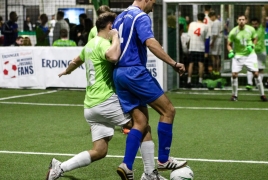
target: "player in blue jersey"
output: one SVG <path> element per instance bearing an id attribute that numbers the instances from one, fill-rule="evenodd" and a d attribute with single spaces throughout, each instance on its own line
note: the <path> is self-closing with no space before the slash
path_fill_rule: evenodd
<path id="1" fill-rule="evenodd" d="M 117 172 L 120 176 L 122 180 L 128 180 L 133 179 L 133 171 L 132 171 L 134 160 L 143 137 L 143 135 L 147 133 L 148 118 L 148 113 L 147 104 L 160 114 L 160 119 L 158 125 L 158 137 L 159 141 L 158 154 L 158 170 L 170 170 L 182 167 L 186 164 L 186 161 L 178 161 L 169 156 L 172 139 L 172 132 L 173 122 L 175 115 L 175 109 L 170 101 L 164 93 L 161 87 L 157 81 L 146 68 L 147 56 L 147 47 L 156 56 L 167 64 L 172 66 L 174 70 L 180 74 L 184 73 L 185 69 L 184 65 L 173 60 L 169 55 L 164 52 L 160 44 L 154 37 L 152 30 L 150 17 L 148 15 L 153 9 L 156 0 L 135 0 L 132 5 L 118 15 L 113 25 L 113 27 L 117 29 L 119 33 L 121 45 L 121 55 L 117 64 L 116 65 L 113 76 L 117 92 L 122 108 L 125 113 L 129 112 L 134 120 L 134 125 L 128 135 L 126 142 L 125 156 L 122 164 L 118 167 Z"/>

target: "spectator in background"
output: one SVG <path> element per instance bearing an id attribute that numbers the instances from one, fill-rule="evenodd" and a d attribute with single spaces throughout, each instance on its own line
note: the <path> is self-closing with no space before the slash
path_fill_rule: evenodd
<path id="1" fill-rule="evenodd" d="M 51 47 L 53 43 L 53 33 L 56 22 L 54 13 L 51 17 L 51 19 L 48 23 L 48 25 L 50 30 L 49 35 L 49 41 Z"/>
<path id="2" fill-rule="evenodd" d="M 211 30 L 210 47 L 210 52 L 212 63 L 212 69 L 213 69 L 212 73 L 215 75 L 220 75 L 220 58 L 222 47 L 221 47 L 222 45 L 221 22 L 217 19 L 216 14 L 215 12 L 210 12 L 209 15 L 209 17 L 212 22 Z"/>
<path id="3" fill-rule="evenodd" d="M 239 15 L 237 19 L 238 26 L 234 27 L 230 32 L 228 38 L 227 48 L 229 53 L 227 57 L 232 58 L 232 75 L 231 80 L 232 90 L 232 94 L 231 101 L 237 101 L 238 99 L 238 73 L 242 70 L 243 66 L 244 66 L 254 74 L 254 76 L 257 80 L 257 84 L 259 91 L 261 100 L 263 101 L 267 101 L 267 99 L 265 95 L 264 94 L 264 89 L 263 84 L 259 75 L 257 63 L 257 56 L 255 52 L 254 47 L 256 44 L 257 40 L 257 36 L 256 32 L 254 28 L 248 25 L 246 25 L 246 19 L 245 15 Z"/>
<path id="4" fill-rule="evenodd" d="M 48 27 L 46 25 L 47 21 L 48 23 L 48 18 L 46 14 L 42 14 L 40 17 L 40 20 L 41 22 L 39 26 L 37 26 L 36 31 L 36 38 L 37 42 L 36 46 L 50 46 L 49 42 L 49 38 L 48 35 L 50 31 Z"/>
<path id="5" fill-rule="evenodd" d="M 10 12 L 9 16 L 10 20 L 4 23 L 2 27 L 2 33 L 4 36 L 4 44 L 2 45 L 6 46 L 9 46 L 15 43 L 16 39 L 18 36 L 18 26 L 16 22 L 17 22 L 18 18 L 18 17 L 15 11 L 11 11 L 13 12 Z"/>
<path id="6" fill-rule="evenodd" d="M 36 22 L 35 25 L 36 29 L 41 23 L 40 15 L 39 14 Z"/>
<path id="7" fill-rule="evenodd" d="M 60 39 L 60 30 L 62 29 L 66 29 L 68 33 L 67 34 L 69 39 L 69 29 L 70 31 L 68 23 L 63 19 L 64 15 L 64 12 L 60 11 L 58 12 L 57 13 L 57 21 L 54 28 L 53 35 L 53 42 L 59 39 Z"/>
<path id="8" fill-rule="evenodd" d="M 22 46 L 32 46 L 31 39 L 30 38 L 26 36 L 26 37 L 23 38 L 23 42 Z"/>
<path id="9" fill-rule="evenodd" d="M 68 37 L 68 31 L 65 29 L 61 29 L 60 32 L 61 39 L 59 39 L 53 42 L 53 46 L 76 46 L 76 44 L 73 40 L 69 40 Z"/>
<path id="10" fill-rule="evenodd" d="M 97 16 L 99 16 L 103 13 L 108 12 L 112 12 L 109 7 L 110 6 L 104 5 L 100 6 L 97 10 Z M 98 32 L 96 26 L 94 26 L 90 31 L 88 38 L 88 42 L 89 41 L 96 36 Z"/>
<path id="11" fill-rule="evenodd" d="M 25 22 L 24 20 L 23 30 L 26 31 L 33 31 L 33 26 L 30 19 L 30 16 L 27 16 Z"/>
<path id="12" fill-rule="evenodd" d="M 91 19 L 90 18 L 86 18 L 84 21 L 84 24 L 85 26 L 83 31 L 79 37 L 78 46 L 83 46 L 87 44 L 88 40 L 88 38 L 90 31 L 93 27 L 93 23 Z"/>
<path id="13" fill-rule="evenodd" d="M 189 53 L 190 51 L 189 58 L 188 76 L 187 83 L 187 87 L 190 88 L 192 87 L 192 83 L 191 79 L 193 70 L 194 63 L 198 63 L 198 72 L 199 78 L 197 86 L 198 87 L 202 88 L 203 87 L 202 83 L 203 79 L 204 68 L 205 48 L 205 42 L 209 37 L 209 32 L 208 27 L 205 23 L 204 25 L 204 20 L 205 14 L 203 13 L 198 13 L 197 18 L 197 22 L 192 22 L 189 27 L 188 34 L 190 38 L 189 47 Z"/>
<path id="14" fill-rule="evenodd" d="M 10 46 L 22 46 L 23 44 L 23 37 L 22 36 L 18 36 L 16 39 L 15 43 Z"/>
<path id="15" fill-rule="evenodd" d="M 75 33 L 76 24 L 72 23 L 70 23 L 69 18 L 64 18 L 64 19 L 67 23 L 69 26 L 70 31 L 69 32 L 69 38 L 70 40 L 74 40 L 75 38 L 73 37 L 75 37 L 74 33 L 75 35 L 74 31 Z"/>
<path id="16" fill-rule="evenodd" d="M 0 31 L 3 25 L 3 19 L 1 15 L 0 18 Z"/>
<path id="17" fill-rule="evenodd" d="M 74 29 L 73 34 L 74 32 L 74 40 L 78 45 L 78 43 L 80 39 L 81 34 L 84 32 L 85 28 L 85 20 L 87 17 L 88 16 L 84 13 L 83 13 L 79 15 L 79 25 L 77 25 Z"/>

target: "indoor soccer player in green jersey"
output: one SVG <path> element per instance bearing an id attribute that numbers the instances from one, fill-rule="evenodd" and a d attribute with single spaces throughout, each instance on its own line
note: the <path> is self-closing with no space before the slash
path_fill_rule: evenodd
<path id="1" fill-rule="evenodd" d="M 91 127 L 92 140 L 93 144 L 93 148 L 82 152 L 78 154 L 66 161 L 61 162 L 53 158 L 50 164 L 49 170 L 47 174 L 47 180 L 56 180 L 66 172 L 82 167 L 87 166 L 93 162 L 101 159 L 106 156 L 108 149 L 108 144 L 114 133 L 114 126 L 123 126 L 131 121 L 131 118 L 129 114 L 124 114 L 121 108 L 117 95 L 115 94 L 115 90 L 113 82 L 113 75 L 114 64 L 118 59 L 121 53 L 119 36 L 117 31 L 112 29 L 112 24 L 116 16 L 116 14 L 109 12 L 101 14 L 96 22 L 96 26 L 98 30 L 98 35 L 86 44 L 80 55 L 70 63 L 66 70 L 59 74 L 59 77 L 69 74 L 78 67 L 84 63 L 86 67 L 87 84 L 84 105 L 84 117 Z M 154 144 L 151 138 L 151 134 L 147 133 L 140 147 L 144 165 L 144 172 L 142 180 L 155 180 L 153 179 L 165 180 L 154 168 L 155 164 L 154 159 Z"/>
<path id="2" fill-rule="evenodd" d="M 256 30 L 257 35 L 257 39 L 258 39 L 254 49 L 256 53 L 258 61 L 259 76 L 260 76 L 262 83 L 263 81 L 263 75 L 265 67 L 266 61 L 266 56 L 265 37 L 266 18 L 266 11 L 264 6 L 262 6 L 261 9 L 261 19 L 254 17 L 250 19 L 250 23 L 252 27 Z M 253 76 L 252 72 L 248 71 L 247 72 L 247 80 L 248 82 L 246 87 L 248 90 L 252 90 L 253 80 L 252 82 Z M 250 9 L 249 5 L 246 9 L 245 16 L 246 14 L 247 19 L 249 19 L 249 13 Z M 255 83 L 257 86 L 257 79 L 255 79 Z"/>
<path id="3" fill-rule="evenodd" d="M 232 60 L 232 75 L 231 79 L 232 91 L 232 95 L 231 100 L 233 101 L 237 101 L 238 97 L 238 74 L 242 69 L 245 65 L 247 69 L 252 72 L 254 76 L 257 80 L 257 85 L 259 89 L 260 93 L 260 97 L 262 101 L 267 101 L 267 99 L 265 95 L 264 94 L 264 89 L 263 84 L 259 75 L 258 68 L 257 56 L 254 49 L 255 45 L 257 41 L 257 36 L 256 32 L 254 28 L 250 26 L 245 24 L 246 23 L 246 19 L 245 15 L 239 15 L 237 20 L 238 26 L 234 27 L 231 31 L 228 36 L 228 39 L 227 48 L 229 52 L 228 57 L 233 59 Z M 232 44 L 234 44 L 234 49 L 232 48 Z"/>

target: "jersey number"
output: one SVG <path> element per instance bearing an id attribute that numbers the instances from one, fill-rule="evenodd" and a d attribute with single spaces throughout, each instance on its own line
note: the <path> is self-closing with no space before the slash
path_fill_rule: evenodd
<path id="1" fill-rule="evenodd" d="M 202 35 L 201 34 L 201 30 L 202 29 L 198 28 L 194 31 L 194 35 L 195 34 L 198 36 Z"/>
<path id="2" fill-rule="evenodd" d="M 122 42 L 124 41 L 122 36 L 123 28 L 123 22 L 119 27 L 119 33 L 118 31 L 120 39 L 120 43 L 124 43 Z"/>

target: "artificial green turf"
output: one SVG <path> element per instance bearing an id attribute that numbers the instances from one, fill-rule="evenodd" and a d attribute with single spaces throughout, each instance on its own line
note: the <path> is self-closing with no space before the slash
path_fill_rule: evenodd
<path id="1" fill-rule="evenodd" d="M 228 180 L 237 179 L 241 180 L 268 179 L 268 148 L 267 144 L 268 126 L 268 110 L 247 110 L 235 109 L 231 110 L 221 109 L 201 109 L 206 107 L 233 108 L 268 108 L 268 104 L 259 101 L 257 92 L 242 92 L 238 102 L 230 102 L 228 92 L 218 92 L 220 95 L 197 95 L 184 93 L 184 94 L 173 93 L 167 93 L 175 107 L 179 107 L 174 121 L 173 140 L 171 151 L 172 156 L 180 158 L 189 158 L 188 163 L 195 173 L 195 180 Z M 25 102 L 51 104 L 73 104 L 82 106 L 51 106 L 8 104 L 0 104 L 0 151 L 44 152 L 49 153 L 75 154 L 88 149 L 92 148 L 90 129 L 83 116 L 83 105 L 84 91 L 59 91 L 54 93 L 35 96 L 4 100 L 0 102 Z M 0 153 L 1 179 L 18 180 L 44 179 L 49 162 L 53 156 L 62 161 L 67 160 L 71 156 L 49 155 L 29 155 Z M 64 179 L 92 179 L 115 180 L 119 179 L 115 171 L 123 158 L 108 157 L 85 168 L 66 173 Z M 123 156 L 126 136 L 120 132 L 120 128 L 116 127 L 114 136 L 110 143 L 108 155 L 116 155 Z M 149 111 L 153 137 L 157 156 L 157 124 L 159 117 L 157 113 L 150 108 Z M 0 97 L 5 97 L 43 92 L 35 90 L 12 90 L 0 89 Z M 267 164 L 259 164 L 236 162 L 208 162 L 199 159 L 217 160 L 258 161 L 265 161 Z M 142 161 L 138 158 L 134 164 L 135 172 L 135 179 L 139 179 L 143 169 Z M 170 172 L 163 172 L 164 176 L 168 177 Z M 201 107 L 198 109 L 184 109 L 192 107 Z"/>

